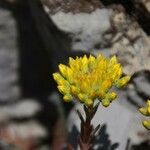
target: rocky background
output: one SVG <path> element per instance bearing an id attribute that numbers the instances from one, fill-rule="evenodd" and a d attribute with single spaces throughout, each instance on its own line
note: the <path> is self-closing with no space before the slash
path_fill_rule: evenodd
<path id="1" fill-rule="evenodd" d="M 77 133 L 78 129 L 79 121 L 75 114 L 75 109 L 78 105 L 70 111 L 72 104 L 64 104 L 60 102 L 61 97 L 57 92 L 51 76 L 51 74 L 57 70 L 57 63 L 66 63 L 68 56 L 73 56 L 91 53 L 95 55 L 102 53 L 106 56 L 117 55 L 120 62 L 124 67 L 124 73 L 132 75 L 132 79 L 128 87 L 121 91 L 118 100 L 107 110 L 100 108 L 98 113 L 94 121 L 95 126 L 99 122 L 105 124 L 102 128 L 102 134 L 105 138 L 104 142 L 101 137 L 96 141 L 104 146 L 99 148 L 106 150 L 114 149 L 119 150 L 150 150 L 150 133 L 143 128 L 141 122 L 143 119 L 139 113 L 138 108 L 144 105 L 146 100 L 150 97 L 150 29 L 150 4 L 149 0 L 53 0 L 32 0 L 34 1 L 26 0 L 0 0 L 0 93 L 0 149 L 12 150 L 18 148 L 26 150 L 37 149 L 60 149 L 59 144 L 64 142 L 66 134 L 64 122 L 64 116 L 68 116 L 68 128 L 70 132 L 75 123 L 77 127 L 73 130 Z"/>

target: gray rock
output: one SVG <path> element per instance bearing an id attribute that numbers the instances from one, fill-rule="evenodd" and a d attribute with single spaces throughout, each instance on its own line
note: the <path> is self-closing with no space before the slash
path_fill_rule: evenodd
<path id="1" fill-rule="evenodd" d="M 11 12 L 7 10 L 1 8 L 0 11 L 0 86 L 0 101 L 12 101 L 18 99 L 20 96 L 20 89 L 18 83 L 18 68 L 19 66 L 18 61 L 18 57 L 17 38 L 16 23 L 14 18 L 13 17 Z"/>
<path id="2" fill-rule="evenodd" d="M 77 50 L 92 50 L 97 49 L 101 46 L 97 46 L 103 44 L 104 40 L 105 41 L 103 37 L 102 38 L 103 33 L 109 29 L 110 29 L 110 17 L 112 13 L 112 11 L 108 9 L 98 9 L 90 13 L 79 13 L 75 14 L 71 13 L 67 13 L 59 12 L 53 15 L 51 15 L 51 17 L 56 25 L 62 30 L 69 33 L 72 38 L 72 49 Z"/>
<path id="3" fill-rule="evenodd" d="M 35 100 L 31 99 L 25 99 L 23 100 L 22 100 L 16 103 L 4 106 L 0 106 L 0 121 L 1 123 L 4 122 L 11 120 L 13 118 L 17 119 L 18 117 L 18 119 L 23 118 L 30 118 L 32 117 L 38 112 L 42 109 L 40 104 Z"/>
<path id="4" fill-rule="evenodd" d="M 45 128 L 35 120 L 31 120 L 33 121 L 29 121 L 24 123 L 12 123 L 14 122 L 8 123 L 10 124 L 6 127 L 6 131 L 7 129 L 8 133 L 11 133 L 14 137 L 18 137 L 22 139 L 24 139 L 31 138 L 31 137 L 35 139 L 42 138 L 47 136 L 47 132 Z"/>
<path id="5" fill-rule="evenodd" d="M 135 107 L 131 110 L 136 111 L 140 107 L 144 106 L 147 100 L 148 98 L 149 100 L 150 94 L 150 82 L 149 78 L 150 76 L 150 72 L 148 71 L 141 71 L 139 72 L 134 74 L 134 76 L 132 76 L 132 81 L 129 86 L 128 86 L 126 91 L 123 92 L 127 94 L 124 96 L 128 98 L 128 99 L 129 104 L 127 105 L 131 105 L 128 107 Z"/>
<path id="6" fill-rule="evenodd" d="M 143 94 L 148 97 L 150 97 L 150 79 L 149 81 L 150 75 L 150 71 L 147 77 L 145 73 L 145 75 L 143 74 L 140 75 L 142 76 L 138 76 L 138 77 L 134 79 L 134 81 L 136 88 L 137 92 Z"/>

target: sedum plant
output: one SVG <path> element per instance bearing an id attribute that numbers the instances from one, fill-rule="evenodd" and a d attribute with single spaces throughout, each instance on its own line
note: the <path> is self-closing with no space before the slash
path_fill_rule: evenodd
<path id="1" fill-rule="evenodd" d="M 79 138 L 79 145 L 81 150 L 91 150 L 92 148 L 92 140 L 100 125 L 99 125 L 94 129 L 92 124 L 91 126 L 91 121 L 95 114 L 100 102 L 104 107 L 108 107 L 112 101 L 116 99 L 117 95 L 117 93 L 112 91 L 110 91 L 113 86 L 120 88 L 124 87 L 129 81 L 130 80 L 130 76 L 123 76 L 123 70 L 122 66 L 118 62 L 116 56 L 114 56 L 110 58 L 106 58 L 101 54 L 100 54 L 96 57 L 90 55 L 88 58 L 85 54 L 83 57 L 77 57 L 74 59 L 70 57 L 68 65 L 61 64 L 57 67 L 59 67 L 59 72 L 54 73 L 53 76 L 54 79 L 58 85 L 58 89 L 63 95 L 63 100 L 66 102 L 70 102 L 74 98 L 83 105 L 85 114 L 85 119 L 82 114 L 77 110 L 78 115 L 81 121 L 81 132 Z M 99 99 L 99 103 L 95 104 L 95 99 Z"/>
<path id="2" fill-rule="evenodd" d="M 147 100 L 146 106 L 139 109 L 140 112 L 145 116 L 150 117 L 150 100 Z M 150 130 L 150 120 L 145 120 L 142 122 L 144 127 L 149 130 Z"/>

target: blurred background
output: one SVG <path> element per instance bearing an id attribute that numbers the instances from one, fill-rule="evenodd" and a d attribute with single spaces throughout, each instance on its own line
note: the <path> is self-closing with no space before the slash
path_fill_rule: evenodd
<path id="1" fill-rule="evenodd" d="M 74 102 L 70 103 L 65 103 L 61 100 L 63 96 L 58 93 L 55 83 L 52 78 L 52 73 L 56 72 L 59 63 L 67 63 L 69 55 L 72 57 L 92 54 L 96 56 L 97 54 L 101 53 L 108 57 L 114 55 L 118 56 L 119 62 L 124 66 L 124 74 L 132 75 L 132 78 L 128 86 L 119 92 L 118 100 L 106 109 L 100 106 L 92 124 L 96 126 L 99 122 L 101 125 L 101 129 L 95 140 L 95 145 L 94 150 L 150 150 L 150 132 L 145 129 L 142 125 L 143 116 L 137 111 L 141 106 L 145 105 L 146 100 L 150 97 L 150 6 L 150 0 L 0 0 L 0 150 L 58 150 L 65 149 L 66 143 L 71 143 L 77 150 L 77 138 L 79 131 L 79 126 L 80 122 L 76 114 L 76 109 L 82 110 L 81 106 Z"/>

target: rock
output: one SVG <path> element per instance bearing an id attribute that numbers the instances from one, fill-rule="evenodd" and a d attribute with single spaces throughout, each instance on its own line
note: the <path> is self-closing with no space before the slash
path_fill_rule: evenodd
<path id="1" fill-rule="evenodd" d="M 20 1 L 24 3 L 16 7 L 9 12 L 9 5 L 5 5 L 6 9 L 0 8 L 0 74 L 0 85 L 1 83 L 0 92 L 0 131 L 7 131 L 9 135 L 13 134 L 19 139 L 23 138 L 27 138 L 34 137 L 37 143 L 40 137 L 45 140 L 44 144 L 48 147 L 51 143 L 53 134 L 54 125 L 58 119 L 57 108 L 52 104 L 48 101 L 47 97 L 54 89 L 50 74 L 55 71 L 53 67 L 56 62 L 56 58 L 62 58 L 64 57 L 56 54 L 58 51 L 54 54 L 53 51 L 57 51 L 59 47 L 61 49 L 63 55 L 62 45 L 67 46 L 62 37 L 65 37 L 63 33 L 58 30 L 52 21 L 48 20 L 48 18 L 43 11 L 42 7 L 39 6 L 39 1 L 35 1 L 30 4 L 30 0 L 28 1 Z M 45 35 L 41 29 L 41 23 L 38 27 L 36 20 L 36 16 L 32 15 L 35 13 L 39 18 L 39 14 L 40 15 L 45 17 L 42 25 L 47 29 L 45 31 L 49 38 L 45 37 Z M 60 44 L 58 44 L 58 39 L 60 39 Z M 52 40 L 54 42 L 49 42 Z M 14 139 L 17 138 L 13 136 Z M 15 15 L 15 19 L 13 18 Z"/>
<path id="2" fill-rule="evenodd" d="M 16 136 L 21 138 L 23 139 L 26 139 L 31 138 L 31 137 L 35 139 L 42 138 L 47 136 L 47 132 L 45 128 L 35 120 L 31 120 L 33 121 L 29 121 L 24 123 L 25 122 L 21 123 L 13 123 L 13 122 L 8 125 L 5 130 L 7 130 L 7 132 L 12 134 L 15 138 Z"/>
<path id="3" fill-rule="evenodd" d="M 35 114 L 41 110 L 41 105 L 37 102 L 35 101 L 37 100 L 29 99 L 25 99 L 20 101 L 19 102 L 8 105 L 2 106 L 0 106 L 0 121 L 1 123 L 4 122 L 8 121 L 14 118 L 16 119 L 19 118 L 17 119 L 26 118 L 30 118 L 34 116 Z"/>
<path id="4" fill-rule="evenodd" d="M 52 19 L 57 26 L 62 30 L 69 33 L 72 38 L 72 49 L 77 50 L 88 50 L 95 49 L 98 47 L 95 45 L 99 45 L 98 49 L 102 43 L 103 45 L 103 41 L 102 34 L 110 28 L 110 22 L 109 20 L 112 12 L 110 11 L 112 10 L 102 9 L 98 9 L 93 12 L 89 14 L 87 13 L 79 13 L 75 14 L 71 13 L 67 13 L 59 12 L 51 16 Z"/>
<path id="5" fill-rule="evenodd" d="M 8 149 L 6 150 L 26 149 L 24 150 L 31 149 L 36 146 L 36 144 L 42 139 L 40 138 L 45 138 L 47 137 L 47 133 L 46 129 L 35 120 L 30 121 L 26 122 L 19 123 L 13 122 L 8 123 L 10 124 L 1 124 L 1 126 L 0 131 L 1 129 L 0 139 L 1 143 L 0 144 L 0 148 L 3 147 L 8 147 Z"/>
<path id="6" fill-rule="evenodd" d="M 75 50 L 80 50 L 78 49 L 89 51 L 96 54 L 99 53 L 94 50 L 101 50 L 101 52 L 107 55 L 117 55 L 121 64 L 124 66 L 124 72 L 131 75 L 141 70 L 150 70 L 149 58 L 150 48 L 150 40 L 149 36 L 145 33 L 143 29 L 137 21 L 129 16 L 126 12 L 124 8 L 116 5 L 115 7 L 113 6 L 108 9 L 98 9 L 94 11 L 90 14 L 81 13 L 72 14 L 72 12 L 64 13 L 60 11 L 55 14 L 49 14 L 52 19 L 57 26 L 62 30 L 69 33 L 72 38 L 72 49 Z M 111 51 L 107 50 L 106 52 L 101 49 L 111 49 Z"/>
<path id="7" fill-rule="evenodd" d="M 13 101 L 19 98 L 20 96 L 20 88 L 18 82 L 18 70 L 19 66 L 18 61 L 18 57 L 17 38 L 16 23 L 14 17 L 13 19 L 12 13 L 8 10 L 0 8 L 0 50 L 0 92 L 0 102 L 4 102 Z"/>
<path id="8" fill-rule="evenodd" d="M 150 13 L 150 1 L 148 0 L 140 0 L 142 1 L 135 0 L 136 3 L 140 5 L 142 5 L 146 8 L 149 13 Z"/>
<path id="9" fill-rule="evenodd" d="M 139 76 L 134 78 L 134 82 L 136 89 L 136 91 L 140 94 L 146 95 L 144 96 L 146 97 L 150 97 L 150 83 L 149 79 L 150 75 L 150 71 L 149 73 L 145 74 L 147 73 L 144 74 L 144 73 L 140 75 Z"/>
<path id="10" fill-rule="evenodd" d="M 98 0 L 89 0 L 91 1 L 83 0 L 41 0 L 42 3 L 48 7 L 48 9 L 49 13 L 54 14 L 58 12 L 58 11 L 67 12 L 65 13 L 71 12 L 75 13 L 84 12 L 89 13 L 100 7 L 102 7 L 102 5 L 100 1 Z"/>
<path id="11" fill-rule="evenodd" d="M 124 67 L 124 72 L 127 74 L 131 74 L 131 75 L 142 70 L 150 70 L 150 61 L 149 63 L 150 55 L 149 57 L 150 49 L 150 40 L 149 36 L 145 33 L 138 23 L 127 15 L 123 10 L 117 10 L 119 11 L 114 11 L 113 16 L 112 14 L 111 22 L 113 29 L 116 32 L 112 32 L 113 35 L 112 40 L 108 41 L 112 43 L 109 43 L 110 46 L 111 44 L 110 49 L 112 49 L 111 54 L 114 55 L 114 54 L 118 56 L 120 62 Z M 121 17 L 120 18 L 122 19 L 115 19 L 117 18 Z"/>
<path id="12" fill-rule="evenodd" d="M 149 25 L 149 0 L 132 0 L 134 1 L 128 0 L 128 2 L 112 0 L 113 1 L 106 1 L 100 0 L 106 7 L 106 3 L 109 3 L 106 8 L 95 10 L 90 14 L 87 14 L 79 12 L 74 15 L 71 10 L 67 13 L 62 12 L 61 10 L 54 14 L 48 13 L 58 27 L 62 30 L 67 32 L 71 34 L 72 40 L 72 49 L 75 50 L 82 49 L 88 51 L 97 55 L 99 53 L 104 53 L 106 56 L 115 55 L 118 57 L 119 61 L 124 67 L 123 73 L 133 75 L 130 85 L 121 92 L 121 97 L 118 103 L 114 103 L 107 109 L 102 108 L 98 110 L 98 112 L 93 121 L 94 125 L 96 125 L 99 123 L 106 123 L 107 125 L 106 132 L 108 129 L 108 134 L 110 134 L 109 140 L 112 140 L 112 144 L 113 143 L 119 142 L 120 144 L 117 150 L 121 150 L 125 149 L 128 139 L 132 140 L 129 146 L 142 142 L 142 141 L 149 140 L 149 135 L 142 125 L 141 121 L 143 120 L 142 115 L 138 111 L 139 107 L 143 106 L 145 102 L 150 95 L 149 80 L 149 73 L 145 73 L 145 71 L 150 71 L 150 48 Z M 70 132 L 74 123 L 79 130 L 79 120 L 76 114 L 75 109 L 78 108 L 81 110 L 83 110 L 77 106 L 70 115 L 68 122 L 69 130 Z M 104 17 L 98 17 L 102 12 L 102 10 L 105 10 Z M 88 16 L 87 22 L 85 16 Z M 103 24 L 107 21 L 107 25 Z M 76 133 L 72 135 L 76 136 Z M 108 11 L 110 13 L 108 16 Z M 104 26 L 106 28 L 101 28 Z M 83 17 L 83 19 L 79 19 Z"/>
<path id="13" fill-rule="evenodd" d="M 144 106 L 147 100 L 148 98 L 149 100 L 150 94 L 150 83 L 149 79 L 150 73 L 149 71 L 141 71 L 137 73 L 135 73 L 132 77 L 132 79 L 130 84 L 127 88 L 125 92 L 124 90 L 124 94 L 126 91 L 126 93 L 125 97 L 126 96 L 129 103 L 127 107 L 129 108 L 133 107 L 135 107 L 130 110 L 137 111 L 140 107 Z"/>

